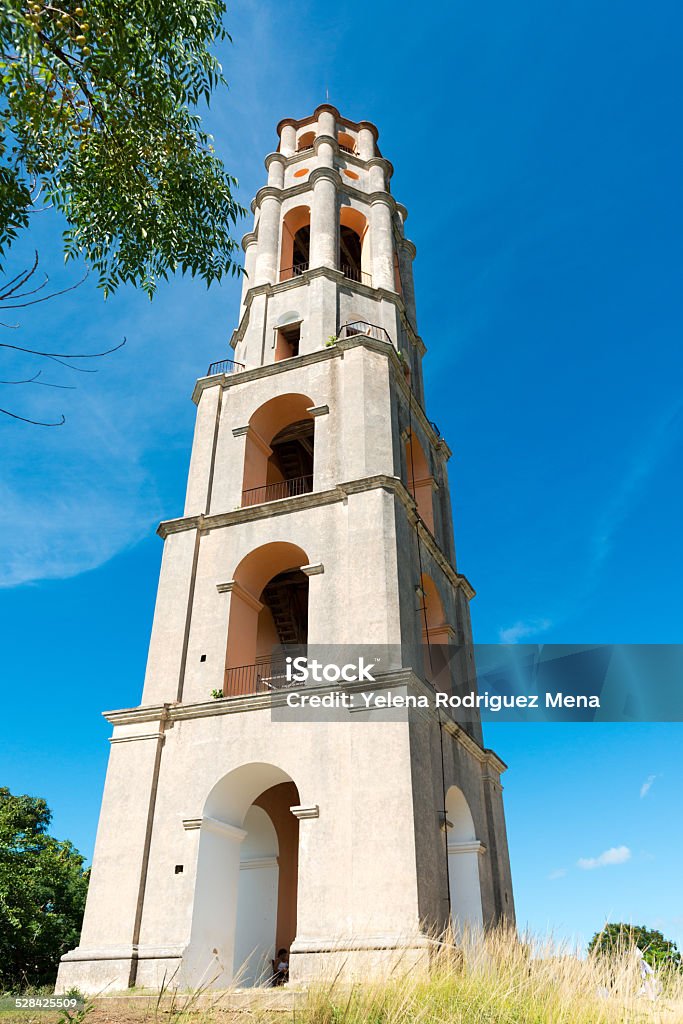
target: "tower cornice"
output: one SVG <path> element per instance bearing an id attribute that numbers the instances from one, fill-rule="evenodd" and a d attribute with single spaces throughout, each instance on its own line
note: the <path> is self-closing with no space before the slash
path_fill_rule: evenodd
<path id="1" fill-rule="evenodd" d="M 208 531 L 290 514 L 308 509 L 321 507 L 345 501 L 349 495 L 380 489 L 386 490 L 395 495 L 404 508 L 412 525 L 418 524 L 415 501 L 400 477 L 379 474 L 374 476 L 341 482 L 334 487 L 323 491 L 316 491 L 223 512 L 200 516 L 185 516 L 161 522 L 156 532 L 164 541 L 169 535 L 193 530 Z M 421 533 L 421 543 L 454 588 L 461 589 L 467 600 L 472 600 L 477 593 L 465 575 L 458 572 L 448 559 L 429 530 L 419 526 Z"/>
<path id="2" fill-rule="evenodd" d="M 333 114 L 336 120 L 356 131 L 363 129 L 369 130 L 373 135 L 375 142 L 379 140 L 379 130 L 375 124 L 366 120 L 356 122 L 342 115 L 336 107 L 328 103 L 325 103 L 320 105 L 309 115 L 301 119 L 287 118 L 282 119 L 277 125 L 276 130 L 279 138 L 282 130 L 286 126 L 291 126 L 297 129 L 308 125 L 315 122 L 321 112 L 325 111 Z"/>
<path id="3" fill-rule="evenodd" d="M 261 295 L 272 296 L 290 290 L 295 290 L 317 277 L 325 277 L 369 297 L 374 297 L 393 303 L 406 318 L 406 323 L 411 342 L 422 356 L 427 351 L 423 340 L 417 333 L 409 322 L 403 299 L 397 292 L 371 286 L 345 277 L 342 271 L 322 266 L 311 269 L 285 281 L 273 283 L 267 282 L 248 288 L 244 300 L 245 311 L 238 326 L 233 333 L 229 344 L 233 350 L 242 339 L 247 326 L 247 314 L 255 297 Z"/>
<path id="4" fill-rule="evenodd" d="M 345 194 L 362 202 L 373 202 L 376 196 L 377 201 L 383 201 L 391 208 L 392 212 L 397 212 L 399 204 L 390 193 L 381 191 L 367 192 L 351 186 L 346 182 L 342 182 L 341 176 L 336 168 L 326 167 L 317 167 L 312 170 L 309 176 L 304 182 L 285 188 L 270 185 L 266 185 L 258 190 L 251 204 L 251 209 L 254 214 L 264 198 L 271 197 L 277 198 L 284 202 L 287 199 L 310 192 L 311 186 L 318 177 L 327 177 L 343 188 Z"/>

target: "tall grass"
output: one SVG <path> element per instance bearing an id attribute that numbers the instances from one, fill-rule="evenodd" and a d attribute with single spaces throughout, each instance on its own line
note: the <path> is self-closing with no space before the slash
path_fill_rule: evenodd
<path id="1" fill-rule="evenodd" d="M 312 989 L 306 1006 L 296 1013 L 297 1024 L 483 1024 L 622 1024 L 626 1022 L 683 1022 L 683 975 L 673 970 L 659 972 L 650 994 L 640 994 L 643 984 L 638 957 L 633 950 L 623 950 L 608 961 L 594 955 L 584 960 L 550 942 L 520 941 L 514 932 L 499 928 L 483 936 L 470 936 L 457 945 L 452 942 L 435 943 L 428 974 L 401 973 L 400 966 L 391 978 L 346 988 L 338 981 L 323 982 Z M 660 990 L 655 999 L 650 998 L 655 988 Z"/>

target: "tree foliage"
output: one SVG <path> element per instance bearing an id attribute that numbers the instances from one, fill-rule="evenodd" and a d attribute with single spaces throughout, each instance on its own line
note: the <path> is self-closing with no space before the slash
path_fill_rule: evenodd
<path id="1" fill-rule="evenodd" d="M 237 269 L 232 231 L 243 211 L 232 195 L 236 183 L 216 155 L 195 108 L 225 79 L 212 47 L 228 36 L 223 26 L 225 0 L 40 0 L 0 0 L 0 260 L 39 205 L 53 204 L 67 219 L 64 241 L 67 260 L 82 254 L 106 294 L 125 282 L 139 285 L 152 296 L 159 280 L 178 269 L 212 282 Z"/>
<path id="2" fill-rule="evenodd" d="M 675 942 L 666 939 L 660 931 L 644 927 L 620 923 L 609 923 L 591 939 L 588 948 L 589 953 L 595 951 L 597 955 L 614 956 L 628 951 L 635 946 L 643 952 L 643 958 L 653 967 L 668 965 L 681 968 L 681 957 Z"/>
<path id="3" fill-rule="evenodd" d="M 84 859 L 69 841 L 58 841 L 47 833 L 52 815 L 44 800 L 28 796 L 13 796 L 7 788 L 0 787 L 0 990 L 16 990 L 27 985 L 42 985 L 54 982 L 60 956 L 78 943 L 88 883 L 88 872 L 83 869 Z"/>

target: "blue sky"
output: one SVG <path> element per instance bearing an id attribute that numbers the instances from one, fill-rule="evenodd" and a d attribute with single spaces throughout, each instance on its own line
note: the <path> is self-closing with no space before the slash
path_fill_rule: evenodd
<path id="1" fill-rule="evenodd" d="M 239 178 L 245 205 L 264 181 L 263 156 L 275 147 L 275 124 L 283 116 L 303 116 L 328 96 L 349 117 L 377 122 L 383 152 L 394 164 L 393 194 L 410 209 L 407 232 L 419 248 L 415 269 L 420 331 L 429 350 L 425 363 L 429 412 L 449 441 L 459 564 L 478 590 L 471 608 L 477 641 L 680 642 L 683 473 L 681 242 L 683 236 L 680 47 L 683 40 L 683 11 L 679 4 L 498 2 L 407 7 L 380 1 L 354 6 L 246 0 L 235 5 L 228 22 L 235 43 L 221 54 L 231 89 L 217 97 L 206 121 L 228 166 Z M 156 524 L 181 512 L 193 425 L 192 385 L 210 361 L 224 357 L 239 303 L 236 282 L 208 291 L 196 282 L 178 280 L 161 288 L 153 304 L 128 288 L 105 303 L 90 282 L 72 294 L 21 314 L 22 329 L 10 340 L 89 350 L 129 342 L 90 376 L 56 370 L 50 379 L 79 385 L 75 391 L 2 389 L 3 403 L 26 413 L 68 415 L 65 428 L 41 431 L 3 419 L 0 487 L 4 708 L 0 729 L 0 781 L 14 790 L 44 795 L 54 810 L 54 829 L 91 854 L 108 749 L 101 710 L 139 702 L 161 551 Z M 511 766 L 504 779 L 518 919 L 537 930 L 586 939 L 609 917 L 655 925 L 683 944 L 683 887 L 679 878 L 683 822 L 678 751 L 683 737 L 682 725 L 558 725 L 489 725 L 485 738 Z M 74 270 L 61 268 L 58 224 L 47 214 L 16 254 L 18 266 L 35 244 L 55 286 L 74 280 Z M 21 367 L 3 357 L 2 377 Z"/>

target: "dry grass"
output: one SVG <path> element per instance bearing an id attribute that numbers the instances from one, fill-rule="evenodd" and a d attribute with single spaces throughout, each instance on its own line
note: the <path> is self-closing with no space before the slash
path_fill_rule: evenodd
<path id="1" fill-rule="evenodd" d="M 85 1019 L 86 1024 L 528 1024 L 683 1024 L 683 972 L 672 970 L 657 973 L 657 998 L 643 994 L 639 960 L 633 951 L 625 950 L 608 962 L 597 957 L 582 959 L 550 942 L 522 941 L 512 932 L 500 930 L 457 944 L 450 942 L 433 943 L 429 974 L 395 969 L 390 977 L 357 985 L 343 984 L 339 977 L 313 985 L 295 1008 L 273 1010 L 274 990 L 266 990 L 239 1010 L 229 993 L 205 992 L 148 994 L 144 996 L 95 999 Z M 31 1018 L 47 1024 L 60 1019 L 43 1012 Z M 27 1024 L 30 1019 L 11 1015 L 16 1024 Z"/>
<path id="2" fill-rule="evenodd" d="M 435 948 L 428 979 L 405 975 L 380 983 L 345 990 L 323 985 L 312 991 L 300 1024 L 456 1024 L 624 1024 L 628 1022 L 683 1022 L 683 974 L 673 971 L 658 974 L 659 995 L 654 1000 L 643 995 L 639 961 L 632 951 L 625 951 L 608 963 L 595 957 L 583 960 L 549 943 L 540 944 L 520 941 L 514 933 L 498 930 L 458 946 L 447 942 Z"/>

